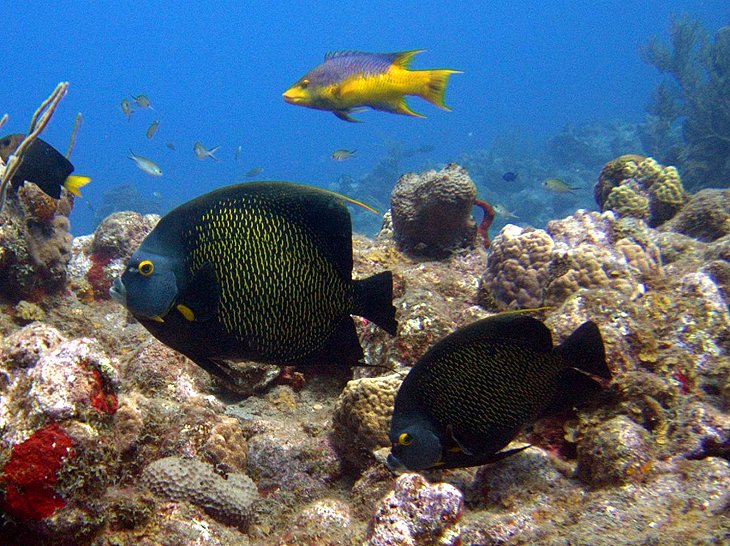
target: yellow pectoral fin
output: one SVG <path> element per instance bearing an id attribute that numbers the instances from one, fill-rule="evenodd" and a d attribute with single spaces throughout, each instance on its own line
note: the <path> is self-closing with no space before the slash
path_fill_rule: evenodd
<path id="1" fill-rule="evenodd" d="M 194 321 L 195 319 L 195 315 L 193 311 L 188 307 L 182 304 L 177 304 L 176 308 L 182 315 L 186 320 L 190 321 Z"/>
<path id="2" fill-rule="evenodd" d="M 164 319 L 160 316 L 154 316 L 150 318 L 155 321 L 160 323 L 164 323 Z"/>
<path id="3" fill-rule="evenodd" d="M 91 181 L 91 178 L 86 176 L 73 175 L 69 175 L 64 182 L 64 187 L 71 193 L 77 196 L 81 196 L 79 188 L 87 184 Z"/>

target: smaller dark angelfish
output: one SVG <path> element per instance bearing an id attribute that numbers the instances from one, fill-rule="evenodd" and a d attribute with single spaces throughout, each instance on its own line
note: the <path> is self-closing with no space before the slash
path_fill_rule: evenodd
<path id="1" fill-rule="evenodd" d="M 513 182 L 517 180 L 519 176 L 518 173 L 517 173 L 511 171 L 507 171 L 509 172 L 505 172 L 502 176 L 502 179 L 507 182 Z"/>
<path id="2" fill-rule="evenodd" d="M 598 328 L 592 321 L 585 322 L 561 345 L 554 348 L 550 331 L 541 321 L 523 315 L 506 313 L 478 321 L 458 330 L 437 343 L 415 364 L 403 382 L 396 396 L 390 432 L 391 450 L 387 463 L 392 470 L 404 467 L 410 470 L 443 469 L 476 466 L 496 461 L 524 449 L 503 450 L 526 424 L 584 402 L 603 388 L 593 376 L 610 379 L 611 375 L 605 361 L 604 345 Z"/>
<path id="3" fill-rule="evenodd" d="M 62 187 L 76 196 L 80 196 L 79 188 L 90 182 L 91 178 L 85 176 L 73 175 L 74 166 L 69 160 L 49 144 L 37 137 L 23 155 L 21 164 L 11 180 L 13 188 L 17 190 L 26 181 L 34 183 L 45 193 L 55 199 L 60 199 Z M 7 163 L 9 157 L 14 154 L 20 144 L 25 139 L 25 134 L 10 134 L 0 139 L 0 158 Z"/>

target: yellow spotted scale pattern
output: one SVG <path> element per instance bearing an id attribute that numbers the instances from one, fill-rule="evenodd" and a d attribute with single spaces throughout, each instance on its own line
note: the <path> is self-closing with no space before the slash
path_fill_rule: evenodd
<path id="1" fill-rule="evenodd" d="M 290 208 L 286 210 L 270 197 L 249 194 L 242 198 L 224 198 L 206 210 L 183 234 L 184 246 L 189 249 L 188 268 L 191 276 L 208 262 L 213 264 L 220 287 L 220 301 L 216 315 L 226 332 L 261 354 L 267 354 L 272 361 L 293 360 L 316 350 L 326 341 L 342 318 L 350 313 L 353 303 L 353 293 L 350 279 L 343 278 L 322 252 L 318 234 L 303 223 L 292 221 L 298 212 Z"/>
<path id="2" fill-rule="evenodd" d="M 453 351 L 445 350 L 424 368 L 418 378 L 416 390 L 436 420 L 446 426 L 451 426 L 455 433 L 464 430 L 474 433 L 490 433 L 495 427 L 501 429 L 513 429 L 538 416 L 552 400 L 556 393 L 558 375 L 563 366 L 559 358 L 550 353 L 538 353 L 532 350 L 523 348 L 513 342 L 506 343 L 493 340 L 458 346 Z"/>

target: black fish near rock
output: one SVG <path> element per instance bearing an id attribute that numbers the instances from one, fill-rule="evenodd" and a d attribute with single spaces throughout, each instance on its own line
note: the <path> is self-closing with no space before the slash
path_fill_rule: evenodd
<path id="1" fill-rule="evenodd" d="M 111 293 L 159 340 L 193 360 L 208 372 L 230 380 L 224 359 L 244 359 L 267 363 L 303 365 L 313 363 L 355 365 L 363 356 L 351 314 L 366 317 L 394 336 L 397 327 L 392 299 L 392 274 L 387 271 L 362 280 L 352 280 L 352 236 L 350 215 L 342 200 L 355 202 L 326 190 L 284 182 L 258 182 L 233 185 L 204 195 L 178 207 L 162 218 L 131 258 L 123 275 L 114 282 Z"/>
<path id="2" fill-rule="evenodd" d="M 443 469 L 476 466 L 499 460 L 520 450 L 501 451 L 519 432 L 523 426 L 541 417 L 556 413 L 585 401 L 602 387 L 591 375 L 607 379 L 612 377 L 606 364 L 604 347 L 600 332 L 593 322 L 586 322 L 558 347 L 553 346 L 551 333 L 543 323 L 530 317 L 507 313 L 478 321 L 456 331 L 435 344 L 413 367 L 403 382 L 396 396 L 390 434 L 392 446 L 387 464 L 393 470 L 404 466 L 410 470 Z"/>
<path id="3" fill-rule="evenodd" d="M 41 190 L 54 199 L 61 199 L 61 187 L 65 187 L 70 193 L 80 196 L 79 188 L 91 181 L 89 177 L 73 175 L 74 166 L 70 161 L 48 143 L 37 137 L 23 154 L 21 163 L 11 180 L 13 188 L 17 190 L 27 180 L 39 186 Z M 11 134 L 0 139 L 0 158 L 7 163 L 8 159 L 16 150 L 25 137 L 25 134 Z"/>

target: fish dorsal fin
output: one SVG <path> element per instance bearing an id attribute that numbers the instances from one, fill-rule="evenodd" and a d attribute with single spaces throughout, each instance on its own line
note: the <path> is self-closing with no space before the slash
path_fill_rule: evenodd
<path id="1" fill-rule="evenodd" d="M 407 68 L 415 55 L 426 51 L 422 49 L 417 50 L 412 50 L 401 52 L 393 53 L 393 64 L 402 68 Z"/>
<path id="2" fill-rule="evenodd" d="M 450 345 L 459 345 L 481 341 L 509 341 L 514 342 L 538 352 L 550 352 L 553 348 L 552 336 L 550 330 L 540 321 L 528 316 L 507 312 L 480 320 L 458 330 L 447 338 Z"/>
<path id="3" fill-rule="evenodd" d="M 351 50 L 342 50 L 340 51 L 331 51 L 326 53 L 324 57 L 325 61 L 335 58 L 339 57 L 354 56 L 363 55 L 367 55 L 367 53 L 359 51 Z"/>

